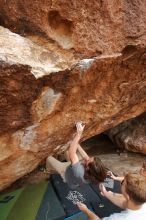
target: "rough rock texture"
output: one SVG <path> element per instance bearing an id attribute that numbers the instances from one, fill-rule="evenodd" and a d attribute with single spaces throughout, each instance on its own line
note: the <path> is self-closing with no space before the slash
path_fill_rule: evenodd
<path id="1" fill-rule="evenodd" d="M 50 1 L 26 0 L 18 0 L 4 1 L 0 0 L 0 25 L 7 28 L 0 28 L 0 166 L 4 168 L 0 171 L 0 189 L 3 189 L 13 182 L 34 169 L 40 162 L 46 158 L 48 154 L 58 154 L 66 148 L 74 132 L 74 124 L 79 120 L 86 122 L 86 129 L 83 138 L 83 140 L 100 133 L 130 118 L 137 116 L 146 110 L 146 2 L 141 0 L 125 1 L 89 1 L 75 0 L 71 1 L 65 0 Z"/>
<path id="2" fill-rule="evenodd" d="M 127 44 L 133 44 L 141 42 L 145 43 L 146 39 L 146 1 L 140 0 L 109 0 L 111 1 L 103 0 L 89 0 L 91 1 L 83 0 L 47 0 L 43 1 L 37 0 L 7 0 L 9 1 L 0 0 L 0 25 L 9 28 L 13 31 L 23 35 L 37 35 L 42 36 L 51 41 L 52 40 L 54 41 L 63 48 L 68 49 L 74 49 L 77 53 L 86 55 L 87 56 L 95 56 L 100 53 L 120 52 Z"/>
<path id="3" fill-rule="evenodd" d="M 5 62 L 21 64 L 31 66 L 31 73 L 37 78 L 41 77 L 50 73 L 57 72 L 67 69 L 68 69 L 75 63 L 75 59 L 73 57 L 69 52 L 65 54 L 60 53 L 59 50 L 54 50 L 53 52 L 51 47 L 46 49 L 42 46 L 40 46 L 30 40 L 20 36 L 11 32 L 7 29 L 0 27 L 0 56 L 1 60 Z"/>
<path id="4" fill-rule="evenodd" d="M 126 149 L 129 151 L 138 152 L 146 154 L 146 113 L 145 113 L 141 115 L 140 116 L 133 119 L 128 120 L 111 129 L 107 132 L 108 135 L 115 144 L 121 149 Z"/>

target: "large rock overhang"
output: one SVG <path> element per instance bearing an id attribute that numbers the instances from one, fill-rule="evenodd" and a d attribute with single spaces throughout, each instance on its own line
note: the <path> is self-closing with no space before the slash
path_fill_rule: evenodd
<path id="1" fill-rule="evenodd" d="M 72 135 L 75 132 L 74 125 L 79 119 L 86 123 L 86 127 L 83 140 L 100 133 L 130 118 L 137 116 L 146 110 L 146 18 L 145 14 L 146 6 L 145 2 L 140 0 L 126 1 L 99 1 L 95 0 L 89 1 L 76 0 L 72 1 L 64 0 L 64 5 L 60 0 L 54 1 L 49 0 L 41 2 L 39 0 L 33 1 L 24 0 L 14 1 L 6 1 L 0 0 L 0 25 L 4 27 L 9 28 L 12 32 L 7 29 L 1 28 L 0 41 L 0 98 L 0 165 L 5 168 L 0 172 L 0 189 L 4 188 L 27 173 L 31 172 L 38 164 L 50 154 L 55 154 L 65 150 Z"/>
<path id="2" fill-rule="evenodd" d="M 123 54 L 102 55 L 89 59 L 80 60 L 72 69 L 50 74 L 36 80 L 31 71 L 31 67 L 24 66 L 21 64 L 10 64 L 1 62 L 1 70 L 7 70 L 5 74 L 1 71 L 1 75 L 4 87 L 1 91 L 2 98 L 11 103 L 13 95 L 16 93 L 17 106 L 7 109 L 1 102 L 1 119 L 5 123 L 1 123 L 1 134 L 0 138 L 1 150 L 1 158 L 0 165 L 6 168 L 1 173 L 1 189 L 5 187 L 14 181 L 32 170 L 48 155 L 58 153 L 66 149 L 69 140 L 74 132 L 74 125 L 79 119 L 86 123 L 86 127 L 83 139 L 86 139 L 94 135 L 102 132 L 118 124 L 123 121 L 133 117 L 145 111 L 146 107 L 146 76 L 145 49 L 138 46 L 129 53 L 129 47 L 125 48 Z M 25 93 L 25 87 L 22 86 L 23 78 L 24 77 L 29 86 L 26 89 L 28 95 L 24 96 L 24 100 L 19 101 L 18 97 Z M 18 116 L 18 112 L 22 112 L 25 105 L 25 114 Z M 10 83 L 14 74 L 16 76 L 14 82 Z M 20 86 L 22 90 L 18 90 L 19 96 L 16 91 Z M 28 121 L 23 117 L 28 114 Z M 32 91 L 37 91 L 34 96 Z M 6 116 L 9 110 L 9 118 Z M 17 124 L 16 118 L 20 120 Z M 12 91 L 11 88 L 8 83 L 12 86 Z M 13 129 L 10 128 L 13 124 Z"/>

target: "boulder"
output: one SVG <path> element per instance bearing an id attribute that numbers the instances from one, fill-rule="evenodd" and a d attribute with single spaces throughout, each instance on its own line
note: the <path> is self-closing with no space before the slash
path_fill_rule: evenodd
<path id="1" fill-rule="evenodd" d="M 146 113 L 143 113 L 143 114 L 133 119 L 131 119 L 120 124 L 113 128 L 109 129 L 106 133 L 110 138 L 121 150 L 125 150 L 125 149 L 132 152 L 137 152 L 141 153 L 146 154 Z"/>
<path id="2" fill-rule="evenodd" d="M 24 36 L 37 36 L 42 37 L 51 43 L 52 42 L 64 49 L 70 50 L 74 50 L 78 56 L 83 56 L 88 57 L 95 56 L 98 54 L 105 53 L 107 54 L 115 52 L 121 52 L 128 44 L 146 44 L 146 15 L 145 17 L 146 9 L 146 2 L 142 0 L 135 0 L 129 1 L 125 0 L 121 1 L 111 0 L 110 1 L 104 0 L 92 0 L 88 1 L 80 0 L 45 0 L 47 1 L 31 0 L 0 0 L 0 25 L 10 29 L 14 32 Z"/>
<path id="3" fill-rule="evenodd" d="M 55 154 L 59 154 L 67 148 L 70 140 L 75 131 L 75 123 L 80 120 L 86 123 L 86 128 L 82 140 L 85 140 L 93 136 L 113 127 L 126 120 L 133 118 L 142 113 L 146 110 L 146 19 L 145 15 L 146 3 L 140 0 L 128 1 L 98 1 L 94 0 L 88 1 L 78 0 L 70 1 L 66 0 L 62 1 L 15 0 L 10 1 L 6 0 L 0 0 L 0 104 L 0 163 L 2 170 L 0 173 L 0 190 L 4 189 L 16 180 L 35 169 L 48 155 Z"/>

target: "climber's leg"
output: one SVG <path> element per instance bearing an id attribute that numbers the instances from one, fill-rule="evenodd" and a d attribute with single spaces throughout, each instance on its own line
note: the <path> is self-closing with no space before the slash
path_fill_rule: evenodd
<path id="1" fill-rule="evenodd" d="M 68 162 L 61 162 L 53 157 L 54 156 L 49 156 L 46 160 L 46 169 L 48 170 L 51 164 L 51 167 L 59 173 L 63 179 L 64 181 L 65 179 L 65 174 L 66 168 L 71 164 L 68 160 Z"/>

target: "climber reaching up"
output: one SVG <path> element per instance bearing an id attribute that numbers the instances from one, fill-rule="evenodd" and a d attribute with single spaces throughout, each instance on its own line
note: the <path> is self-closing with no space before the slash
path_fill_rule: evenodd
<path id="1" fill-rule="evenodd" d="M 46 168 L 50 165 L 58 172 L 71 189 L 75 189 L 77 187 L 82 185 L 83 184 L 91 182 L 94 183 L 98 183 L 96 184 L 103 182 L 106 177 L 107 173 L 107 169 L 102 162 L 97 156 L 93 157 L 89 157 L 87 154 L 80 145 L 79 142 L 80 140 L 85 127 L 86 126 L 81 123 L 83 122 L 78 122 L 76 125 L 76 134 L 70 144 L 68 151 L 68 156 L 70 161 L 66 162 L 61 162 L 51 156 L 48 157 L 46 161 Z M 82 161 L 81 162 L 79 156 L 80 155 L 82 159 Z"/>

